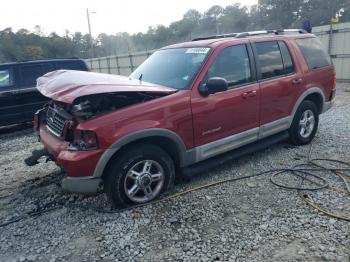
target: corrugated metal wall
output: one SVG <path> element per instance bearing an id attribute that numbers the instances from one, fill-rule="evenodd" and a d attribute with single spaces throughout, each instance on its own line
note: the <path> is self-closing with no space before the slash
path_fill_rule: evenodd
<path id="1" fill-rule="evenodd" d="M 350 22 L 348 23 L 344 23 L 332 25 L 332 33 L 330 33 L 331 26 L 327 25 L 313 28 L 313 33 L 317 35 L 324 45 L 326 49 L 330 54 L 333 62 L 336 68 L 337 76 L 337 80 L 350 81 Z M 113 74 L 124 75 L 128 75 L 135 69 L 156 50 L 121 55 L 96 58 L 85 60 L 92 71 Z"/>
<path id="2" fill-rule="evenodd" d="M 327 25 L 313 28 L 313 33 L 317 35 L 324 45 L 331 56 L 333 64 L 335 65 L 338 80 L 350 81 L 350 22 L 348 23 L 344 23 L 332 25 L 332 33 L 330 33 L 331 26 Z"/>

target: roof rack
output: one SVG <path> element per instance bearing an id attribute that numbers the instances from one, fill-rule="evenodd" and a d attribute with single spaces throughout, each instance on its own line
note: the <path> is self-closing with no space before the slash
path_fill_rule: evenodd
<path id="1" fill-rule="evenodd" d="M 271 30 L 253 31 L 237 33 L 233 33 L 218 35 L 209 36 L 205 37 L 201 37 L 193 39 L 192 41 L 196 41 L 212 39 L 227 38 L 232 38 L 230 37 L 239 38 L 260 35 L 265 35 L 272 34 L 276 35 L 295 34 L 303 34 L 307 33 L 305 30 L 301 29 L 284 29 L 280 30 Z"/>
<path id="2" fill-rule="evenodd" d="M 213 35 L 212 36 L 200 37 L 199 37 L 191 40 L 193 41 L 197 41 L 211 39 L 226 38 L 232 37 L 236 37 L 236 35 L 240 34 L 238 33 L 229 33 L 229 34 Z"/>

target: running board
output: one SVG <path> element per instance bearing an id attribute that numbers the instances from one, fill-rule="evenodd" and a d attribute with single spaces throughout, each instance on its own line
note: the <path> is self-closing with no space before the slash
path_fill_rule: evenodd
<path id="1" fill-rule="evenodd" d="M 289 137 L 288 131 L 285 131 L 259 141 L 242 147 L 223 154 L 203 161 L 193 165 L 185 167 L 180 170 L 182 176 L 186 178 L 192 177 L 201 173 L 205 173 L 211 169 L 232 160 L 244 155 L 258 151 L 267 148 L 272 145 L 288 139 Z"/>

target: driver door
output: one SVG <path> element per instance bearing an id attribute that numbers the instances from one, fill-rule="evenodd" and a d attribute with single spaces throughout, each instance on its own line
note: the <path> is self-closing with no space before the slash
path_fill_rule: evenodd
<path id="1" fill-rule="evenodd" d="M 193 115 L 194 137 L 194 142 L 199 151 L 197 158 L 198 161 L 217 155 L 252 142 L 257 141 L 259 128 L 259 100 L 260 94 L 259 85 L 256 79 L 251 48 L 248 42 L 247 43 L 230 46 L 225 46 L 213 52 L 212 58 L 202 72 L 199 81 L 195 86 L 192 91 L 191 103 Z M 198 90 L 199 86 L 204 84 L 210 77 L 218 77 L 225 78 L 228 83 L 228 90 L 206 96 L 202 96 Z"/>

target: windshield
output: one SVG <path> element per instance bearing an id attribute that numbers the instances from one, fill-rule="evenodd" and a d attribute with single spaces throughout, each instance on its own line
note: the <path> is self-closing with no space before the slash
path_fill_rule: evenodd
<path id="1" fill-rule="evenodd" d="M 178 89 L 186 89 L 190 84 L 200 68 L 210 48 L 182 48 L 158 50 L 136 69 L 130 76 L 130 78 L 137 79 L 148 82 Z"/>

